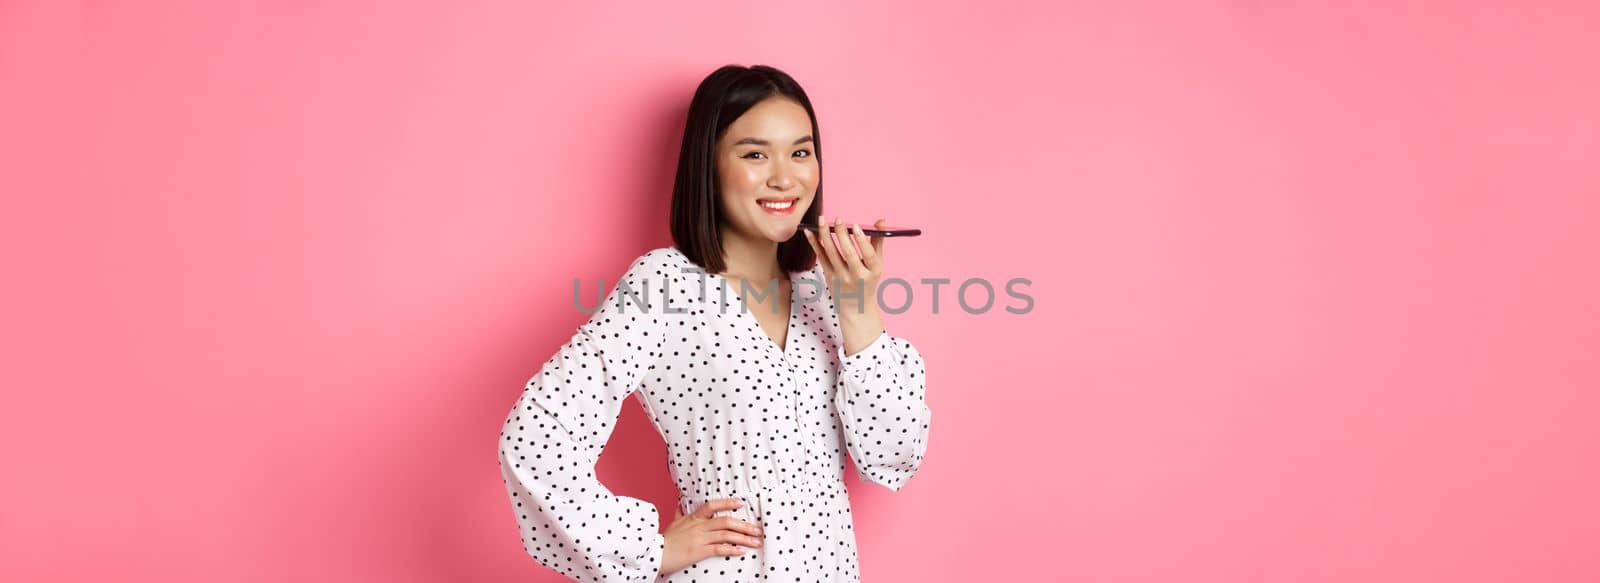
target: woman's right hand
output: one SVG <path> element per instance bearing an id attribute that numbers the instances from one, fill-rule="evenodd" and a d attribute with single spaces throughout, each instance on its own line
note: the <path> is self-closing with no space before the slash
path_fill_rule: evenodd
<path id="1" fill-rule="evenodd" d="M 681 509 L 675 513 L 674 520 L 664 533 L 665 545 L 660 575 L 665 575 L 679 570 L 706 558 L 714 556 L 741 556 L 746 552 L 735 544 L 759 548 L 762 544 L 763 531 L 758 525 L 729 516 L 714 517 L 715 512 L 743 507 L 743 502 L 736 498 L 722 498 L 706 502 L 688 515 L 683 515 Z"/>

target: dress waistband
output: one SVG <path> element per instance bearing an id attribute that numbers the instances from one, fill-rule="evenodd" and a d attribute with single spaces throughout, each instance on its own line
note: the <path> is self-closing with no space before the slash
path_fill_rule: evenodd
<path id="1" fill-rule="evenodd" d="M 760 524 L 769 506 L 821 502 L 848 503 L 848 492 L 843 480 L 811 480 L 782 484 L 777 484 L 719 494 L 684 497 L 680 497 L 679 510 L 686 515 L 710 500 L 725 498 L 735 498 L 745 502 L 743 507 L 729 511 L 720 511 L 712 516 L 731 515 L 753 521 Z"/>

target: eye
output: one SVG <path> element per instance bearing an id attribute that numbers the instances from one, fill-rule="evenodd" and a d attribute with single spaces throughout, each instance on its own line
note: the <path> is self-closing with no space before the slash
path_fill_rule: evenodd
<path id="1" fill-rule="evenodd" d="M 806 155 L 803 157 L 810 157 L 811 153 L 808 149 L 802 149 L 797 151 L 796 150 L 796 154 L 800 154 L 804 153 Z"/>
<path id="2" fill-rule="evenodd" d="M 761 155 L 759 156 L 764 156 L 764 153 L 757 151 L 752 151 L 741 157 L 742 158 L 748 159 L 752 156 Z"/>

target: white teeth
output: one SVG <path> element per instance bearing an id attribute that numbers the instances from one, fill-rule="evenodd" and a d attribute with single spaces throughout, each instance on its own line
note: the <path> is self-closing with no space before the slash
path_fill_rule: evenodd
<path id="1" fill-rule="evenodd" d="M 760 202 L 761 206 L 772 209 L 779 210 L 790 208 L 793 204 L 793 201 L 789 201 L 785 202 Z"/>

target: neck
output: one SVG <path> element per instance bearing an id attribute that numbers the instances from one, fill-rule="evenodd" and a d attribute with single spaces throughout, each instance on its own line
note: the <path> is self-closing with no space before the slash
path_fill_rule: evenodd
<path id="1" fill-rule="evenodd" d="M 763 239 L 754 239 L 744 236 L 730 228 L 724 227 L 721 233 L 725 270 L 721 275 L 725 277 L 738 277 L 758 284 L 774 280 L 782 280 L 782 272 L 777 257 L 777 243 Z"/>

